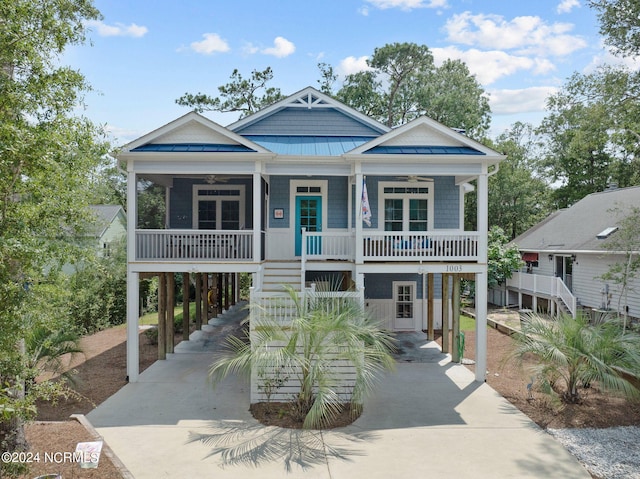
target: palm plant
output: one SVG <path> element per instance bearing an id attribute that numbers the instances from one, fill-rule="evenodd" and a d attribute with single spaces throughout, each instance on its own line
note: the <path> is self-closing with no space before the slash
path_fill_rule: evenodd
<path id="1" fill-rule="evenodd" d="M 640 390 L 622 373 L 640 374 L 640 337 L 636 333 L 624 332 L 621 322 L 613 318 L 606 318 L 591 325 L 583 315 L 574 319 L 569 315 L 562 315 L 553 321 L 532 313 L 523 324 L 522 334 L 516 336 L 517 345 L 514 354 L 519 358 L 528 353 L 534 354 L 539 362 L 534 368 L 534 373 L 542 380 L 543 390 L 552 394 L 559 394 L 563 401 L 569 403 L 577 403 L 581 401 L 580 389 L 595 383 L 603 390 L 618 393 L 626 397 L 640 397 Z"/>
<path id="2" fill-rule="evenodd" d="M 394 362 L 391 352 L 394 347 L 394 341 L 390 334 L 380 329 L 365 313 L 361 304 L 351 298 L 338 298 L 321 293 L 308 293 L 303 296 L 287 286 L 287 300 L 281 311 L 292 310 L 293 314 L 285 320 L 266 313 L 259 305 L 252 305 L 252 327 L 246 338 L 228 337 L 228 354 L 218 357 L 211 367 L 210 373 L 215 382 L 232 373 L 288 369 L 288 375 L 298 387 L 298 392 L 293 399 L 296 407 L 304 416 L 303 428 L 325 428 L 348 402 L 354 415 L 358 415 L 361 411 L 364 397 L 373 390 L 377 376 L 384 370 L 393 368 Z M 349 364 L 353 368 L 355 377 L 348 399 L 344 393 L 344 385 L 340 385 L 340 375 L 335 361 Z"/>
<path id="3" fill-rule="evenodd" d="M 25 340 L 26 352 L 26 363 L 27 367 L 32 373 L 31 382 L 35 381 L 35 376 L 44 372 L 48 372 L 53 376 L 61 375 L 68 379 L 72 378 L 66 369 L 62 359 L 67 355 L 72 356 L 82 352 L 79 342 L 79 336 L 74 330 L 59 330 L 53 331 L 42 324 L 34 324 Z"/>

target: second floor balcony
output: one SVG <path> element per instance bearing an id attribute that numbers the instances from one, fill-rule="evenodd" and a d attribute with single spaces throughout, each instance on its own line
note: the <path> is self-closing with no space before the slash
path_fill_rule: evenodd
<path id="1" fill-rule="evenodd" d="M 358 258 L 357 244 L 361 245 L 361 257 L 363 262 L 462 261 L 478 261 L 478 232 L 441 232 L 437 231 L 415 232 L 365 232 L 357 239 L 355 232 L 326 231 L 320 232 L 312 232 L 302 231 L 302 249 L 300 259 L 304 261 L 314 261 L 333 260 L 355 262 Z M 254 258 L 254 232 L 250 230 L 139 229 L 135 233 L 135 261 L 170 262 L 250 262 L 262 260 Z M 261 232 L 260 241 L 268 241 L 270 236 Z"/>

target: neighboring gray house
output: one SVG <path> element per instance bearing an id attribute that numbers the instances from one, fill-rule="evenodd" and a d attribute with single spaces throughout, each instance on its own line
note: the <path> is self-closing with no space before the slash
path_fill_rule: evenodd
<path id="1" fill-rule="evenodd" d="M 199 281 L 233 282 L 237 273 L 252 273 L 254 300 L 281 294 L 283 283 L 297 285 L 299 291 L 328 277 L 343 278 L 372 314 L 384 320 L 388 329 L 415 331 L 439 326 L 442 311 L 441 286 L 443 274 L 477 279 L 478 315 L 477 380 L 484 381 L 486 357 L 487 230 L 488 177 L 504 156 L 426 116 L 392 129 L 310 87 L 224 128 L 193 111 L 124 146 L 117 158 L 126 164 L 128 175 L 128 375 L 132 383 L 138 379 L 138 278 L 151 274 L 179 273 L 197 275 Z M 156 231 L 137 227 L 137 183 L 142 178 L 166 187 L 167 227 Z M 477 231 L 464 231 L 464 196 L 473 180 L 477 181 Z"/>
<path id="2" fill-rule="evenodd" d="M 490 301 L 554 313 L 559 310 L 567 311 L 575 315 L 580 308 L 596 310 L 618 310 L 620 295 L 620 287 L 611 281 L 605 281 L 601 278 L 613 264 L 624 261 L 623 252 L 612 252 L 605 247 L 615 237 L 620 217 L 613 213 L 613 209 L 640 205 L 640 187 L 619 188 L 611 187 L 606 191 L 590 194 L 569 208 L 557 211 L 512 241 L 518 245 L 526 266 L 506 282 L 506 299 L 498 294 L 490 295 Z M 637 277 L 629 292 L 627 300 L 629 316 L 640 318 L 640 282 Z"/>
<path id="3" fill-rule="evenodd" d="M 126 237 L 127 229 L 127 221 L 126 214 L 121 206 L 117 205 L 93 205 L 89 208 L 95 213 L 96 219 L 95 224 L 91 231 L 91 235 L 96 239 L 97 246 L 99 250 L 103 251 L 103 254 L 108 254 L 111 246 L 113 242 L 120 240 Z"/>
<path id="4" fill-rule="evenodd" d="M 109 255 L 112 243 L 126 237 L 127 231 L 127 218 L 124 209 L 118 205 L 91 205 L 90 208 L 96 218 L 87 228 L 85 235 L 82 240 L 89 247 L 95 245 L 97 254 L 102 256 Z M 82 266 L 78 264 L 70 264 L 68 263 L 62 266 L 62 271 L 67 274 L 73 274 Z"/>

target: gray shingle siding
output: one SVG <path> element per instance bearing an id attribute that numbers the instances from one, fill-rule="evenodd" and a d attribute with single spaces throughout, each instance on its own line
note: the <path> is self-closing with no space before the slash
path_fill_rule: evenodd
<path id="1" fill-rule="evenodd" d="M 348 226 L 348 178 L 344 177 L 329 177 L 328 188 L 328 228 L 335 228 L 346 229 Z"/>
<path id="2" fill-rule="evenodd" d="M 330 108 L 318 109 L 293 108 L 289 107 L 235 131 L 241 135 L 305 135 L 328 136 L 343 136 L 362 135 L 376 137 L 382 133 L 367 125 L 338 111 Z"/>
<path id="3" fill-rule="evenodd" d="M 290 188 L 289 186 L 290 178 L 281 176 L 271 176 L 269 183 L 269 228 L 288 228 L 290 223 L 290 213 L 289 209 L 290 205 Z M 273 211 L 276 209 L 283 209 L 284 214 L 283 218 L 279 218 L 277 219 L 273 217 Z"/>
<path id="4" fill-rule="evenodd" d="M 455 181 L 454 177 L 436 177 L 434 187 L 434 229 L 457 229 L 459 225 L 460 208 L 459 187 L 455 185 Z"/>
<path id="5" fill-rule="evenodd" d="M 393 294 L 392 283 L 395 281 L 416 281 L 416 300 L 422 299 L 422 282 L 423 276 L 419 274 L 383 274 L 369 273 L 365 275 L 365 298 L 370 299 L 393 299 Z M 434 274 L 434 299 L 440 299 L 442 288 L 442 274 Z"/>

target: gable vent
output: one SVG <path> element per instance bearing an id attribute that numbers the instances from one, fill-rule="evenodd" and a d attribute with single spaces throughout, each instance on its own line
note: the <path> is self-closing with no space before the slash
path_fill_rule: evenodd
<path id="1" fill-rule="evenodd" d="M 609 227 L 604 230 L 598 234 L 596 235 L 597 239 L 605 239 L 618 230 L 617 226 L 613 227 Z"/>

